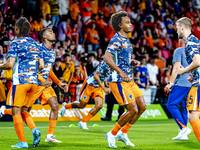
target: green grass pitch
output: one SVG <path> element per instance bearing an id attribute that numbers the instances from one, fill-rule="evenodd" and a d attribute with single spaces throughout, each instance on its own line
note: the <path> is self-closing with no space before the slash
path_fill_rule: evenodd
<path id="1" fill-rule="evenodd" d="M 78 127 L 73 127 L 69 128 L 69 124 L 74 124 L 77 126 L 78 122 L 58 122 L 54 134 L 57 139 L 62 141 L 62 143 L 48 143 L 44 142 L 46 136 L 48 131 L 48 122 L 36 122 L 36 126 L 42 131 L 41 140 L 39 147 L 35 148 L 32 147 L 32 133 L 30 129 L 25 125 L 25 133 L 26 139 L 29 145 L 29 149 L 40 150 L 104 150 L 109 149 L 107 141 L 105 138 L 105 134 L 112 129 L 115 123 L 114 121 L 107 122 L 99 121 L 89 121 L 87 124 L 90 130 L 84 130 Z M 175 137 L 178 133 L 178 127 L 173 119 L 168 120 L 150 121 L 137 121 L 131 128 L 128 133 L 128 136 L 131 142 L 135 144 L 135 147 L 133 148 L 125 146 L 122 142 L 116 140 L 116 145 L 119 149 L 130 150 L 128 149 L 141 150 L 191 150 L 200 149 L 200 145 L 197 140 L 193 132 L 188 136 L 189 140 L 188 141 L 172 140 L 172 137 Z M 12 145 L 17 144 L 18 138 L 14 130 L 13 126 L 13 122 L 0 122 L 0 150 L 6 150 L 15 149 L 10 147 Z M 94 124 L 99 124 L 101 127 L 93 127 Z M 188 127 L 191 128 L 190 124 L 188 122 Z"/>

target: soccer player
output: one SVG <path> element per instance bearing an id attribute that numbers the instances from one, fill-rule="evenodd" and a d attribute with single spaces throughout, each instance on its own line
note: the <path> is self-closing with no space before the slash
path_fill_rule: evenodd
<path id="1" fill-rule="evenodd" d="M 57 99 L 57 97 L 52 87 L 45 88 L 45 86 L 43 85 L 45 81 L 48 81 L 48 77 L 59 86 L 66 91 L 68 90 L 68 85 L 64 83 L 60 83 L 62 82 L 56 77 L 52 70 L 52 67 L 55 60 L 55 52 L 52 47 L 52 45 L 55 40 L 55 35 L 51 29 L 45 28 L 42 31 L 41 29 L 40 35 L 44 42 L 41 45 L 42 53 L 44 61 L 44 69 L 42 69 L 39 73 L 38 79 L 40 80 L 39 85 L 37 88 L 37 90 L 33 97 L 34 101 L 39 98 L 40 101 L 42 105 L 50 104 L 51 110 L 49 118 L 49 128 L 47 136 L 45 140 L 45 142 L 56 142 L 61 143 L 61 141 L 55 139 L 53 135 L 55 127 L 56 127 L 57 120 L 58 114 L 59 105 Z M 6 114 L 10 112 L 8 109 L 4 110 L 2 109 L 0 112 L 1 113 Z M 31 130 L 33 127 L 25 121 L 27 125 Z M 27 115 L 27 111 L 22 114 Z M 28 110 L 29 111 L 31 110 L 31 106 Z"/>
<path id="2" fill-rule="evenodd" d="M 121 12 L 116 13 L 111 16 L 111 24 L 116 33 L 112 38 L 107 48 L 105 55 L 104 60 L 108 65 L 110 67 L 114 70 L 111 75 L 109 79 L 109 85 L 112 92 L 120 106 L 124 106 L 127 110 L 119 119 L 111 131 L 106 134 L 106 138 L 108 142 L 108 147 L 116 148 L 115 142 L 115 138 L 121 141 L 126 145 L 134 147 L 134 143 L 133 145 L 128 138 L 127 133 L 130 128 L 137 120 L 140 116 L 146 109 L 146 105 L 141 91 L 137 85 L 134 82 L 132 78 L 133 70 L 131 69 L 139 66 L 139 62 L 132 59 L 133 48 L 132 47 L 129 38 L 127 37 L 129 32 L 131 32 L 132 25 L 128 16 L 127 12 L 123 11 L 119 11 Z M 118 132 L 121 128 L 121 130 L 118 134 Z"/>
<path id="3" fill-rule="evenodd" d="M 8 54 L 8 61 L 2 65 L 0 65 L 0 69 L 8 69 L 13 68 L 12 85 L 9 92 L 8 96 L 7 105 L 12 106 L 12 113 L 15 131 L 20 141 L 16 145 L 10 146 L 17 148 L 29 148 L 25 138 L 24 130 L 24 126 L 22 118 L 23 118 L 25 122 L 32 125 L 33 141 L 33 147 L 39 146 L 40 140 L 40 134 L 41 134 L 40 130 L 36 128 L 35 124 L 30 114 L 26 111 L 28 107 L 31 107 L 33 103 L 33 98 L 32 98 L 35 93 L 37 89 L 38 79 L 38 62 L 40 69 L 44 68 L 44 64 L 41 53 L 41 48 L 39 44 L 28 36 L 29 31 L 31 27 L 29 22 L 25 17 L 21 17 L 23 18 L 18 19 L 15 25 L 15 35 L 18 37 L 10 44 Z"/>
<path id="4" fill-rule="evenodd" d="M 106 94 L 110 93 L 110 91 L 109 87 L 105 86 L 102 85 L 102 83 L 106 81 L 106 79 L 110 76 L 111 72 L 111 70 L 109 66 L 104 62 L 102 61 L 94 72 L 88 77 L 84 80 L 80 93 L 80 102 L 76 102 L 76 101 L 72 103 L 66 104 L 66 102 L 65 102 L 62 104 L 61 113 L 60 112 L 61 117 L 64 116 L 66 109 L 71 108 L 85 108 L 85 107 L 88 102 L 90 98 L 94 99 L 95 105 L 95 107 L 91 109 L 87 116 L 81 121 L 77 124 L 83 129 L 88 129 L 87 126 L 87 121 L 89 121 L 92 117 L 96 115 L 99 110 L 103 107 L 103 101 L 104 97 L 102 89 Z"/>
<path id="5" fill-rule="evenodd" d="M 198 38 L 194 36 L 191 32 L 192 27 L 192 23 L 190 19 L 186 17 L 183 17 L 176 21 L 176 24 L 177 32 L 179 39 L 183 39 L 186 45 L 185 52 L 186 59 L 189 65 L 185 68 L 184 69 L 181 65 L 180 68 L 178 70 L 178 74 L 182 75 L 182 74 L 191 72 L 191 73 L 193 77 L 193 83 L 188 95 L 187 104 L 187 109 L 189 112 L 189 116 L 188 118 L 193 130 L 196 137 L 200 144 L 200 111 L 200 106 L 199 108 L 200 102 L 200 97 L 199 99 L 200 93 L 200 88 L 199 90 L 200 82 L 200 49 L 199 51 L 200 42 Z"/>
<path id="6" fill-rule="evenodd" d="M 166 91 L 164 92 L 170 92 L 169 96 L 168 97 L 167 108 L 180 128 L 180 131 L 178 135 L 171 139 L 177 140 L 179 139 L 184 140 L 188 140 L 188 138 L 187 136 L 191 131 L 192 130 L 187 127 L 188 116 L 187 107 L 187 99 L 188 93 L 192 84 L 186 79 L 190 76 L 188 74 L 178 75 L 177 77 L 177 72 L 180 66 L 186 67 L 189 65 L 188 64 L 185 57 L 185 44 L 183 40 L 181 39 L 179 39 L 179 44 L 180 48 L 177 48 L 174 53 L 173 58 L 173 64 L 174 66 L 172 72 L 171 77 L 164 90 Z"/>

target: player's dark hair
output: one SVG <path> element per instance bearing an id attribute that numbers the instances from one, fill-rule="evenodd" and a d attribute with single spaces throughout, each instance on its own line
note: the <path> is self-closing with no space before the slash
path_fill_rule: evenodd
<path id="1" fill-rule="evenodd" d="M 18 33 L 17 37 L 24 36 L 28 35 L 29 31 L 31 28 L 31 26 L 29 22 L 25 17 L 20 17 L 22 18 L 19 18 L 15 24 L 15 26 L 19 28 L 19 35 Z"/>
<path id="2" fill-rule="evenodd" d="M 41 39 L 44 41 L 44 40 L 43 36 L 45 32 L 48 28 L 43 28 L 40 32 L 39 34 Z"/>
<path id="3" fill-rule="evenodd" d="M 128 16 L 128 13 L 124 11 L 119 11 L 118 13 L 114 13 L 111 17 L 111 25 L 113 29 L 117 32 L 120 31 L 121 27 L 120 29 L 119 25 L 122 21 L 122 17 L 124 17 Z"/>

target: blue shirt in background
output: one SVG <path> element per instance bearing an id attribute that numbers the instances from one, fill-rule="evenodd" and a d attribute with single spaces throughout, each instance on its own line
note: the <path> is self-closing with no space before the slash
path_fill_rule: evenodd
<path id="1" fill-rule="evenodd" d="M 175 50 L 173 58 L 173 63 L 172 61 L 173 65 L 175 62 L 181 62 L 181 64 L 184 68 L 188 66 L 188 65 L 185 55 L 185 48 L 183 47 L 179 47 L 181 48 L 178 48 Z M 187 79 L 189 76 L 187 72 L 186 74 L 180 75 L 177 76 L 174 82 L 175 87 L 176 86 L 189 87 L 193 86 L 192 85 L 192 83 L 190 83 Z"/>

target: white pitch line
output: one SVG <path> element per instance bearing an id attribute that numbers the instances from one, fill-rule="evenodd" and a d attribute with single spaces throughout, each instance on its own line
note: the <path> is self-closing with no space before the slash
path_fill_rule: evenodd
<path id="1" fill-rule="evenodd" d="M 167 125 L 177 125 L 175 124 L 146 124 L 144 125 L 132 125 L 135 126 L 154 126 Z M 114 125 L 115 124 L 111 125 L 101 125 L 97 128 L 102 127 L 113 127 Z M 0 127 L 0 129 L 8 129 L 13 128 L 15 127 Z M 37 128 L 49 128 L 49 126 L 37 126 Z M 69 126 L 56 126 L 56 128 L 62 127 L 67 128 L 69 128 Z M 92 126 L 87 126 L 90 127 L 94 127 Z M 23 127 L 26 128 L 30 128 L 28 127 Z"/>

